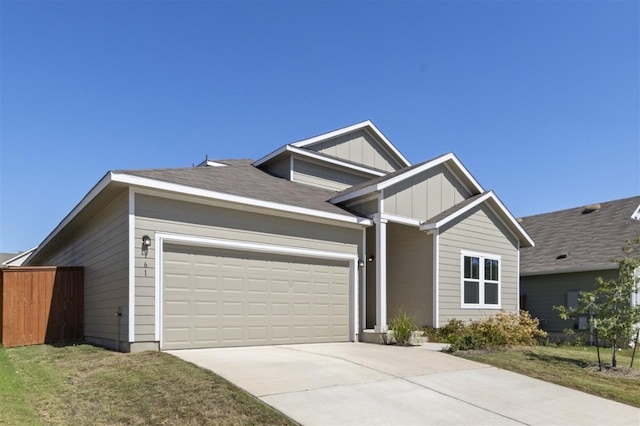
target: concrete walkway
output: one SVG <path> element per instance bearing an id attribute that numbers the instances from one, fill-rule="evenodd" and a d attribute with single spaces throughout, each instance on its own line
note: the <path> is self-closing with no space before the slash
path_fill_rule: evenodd
<path id="1" fill-rule="evenodd" d="M 225 378 L 304 425 L 515 425 L 640 425 L 640 410 L 632 407 L 510 372 L 431 350 L 434 346 L 402 347 L 357 343 L 293 345 L 169 351 L 169 353 L 208 369 Z"/>

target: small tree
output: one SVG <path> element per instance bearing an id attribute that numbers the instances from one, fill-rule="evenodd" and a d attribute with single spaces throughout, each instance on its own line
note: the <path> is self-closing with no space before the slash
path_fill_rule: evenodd
<path id="1" fill-rule="evenodd" d="M 640 236 L 628 242 L 623 249 L 624 258 L 611 260 L 618 264 L 619 275 L 617 280 L 606 280 L 600 277 L 596 278 L 596 288 L 592 291 L 581 292 L 576 307 L 554 306 L 562 319 L 573 319 L 577 320 L 579 316 L 588 316 L 589 329 L 593 330 L 598 338 L 606 340 L 612 347 L 611 367 L 616 367 L 616 349 L 629 343 L 637 333 L 640 322 L 640 305 L 632 302 L 639 289 L 638 277 L 635 273 L 640 264 Z M 566 332 L 572 333 L 573 329 Z"/>

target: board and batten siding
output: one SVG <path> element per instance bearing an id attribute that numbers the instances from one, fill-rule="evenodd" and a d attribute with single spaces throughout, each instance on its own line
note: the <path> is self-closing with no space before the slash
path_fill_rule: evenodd
<path id="1" fill-rule="evenodd" d="M 390 154 L 365 130 L 360 130 L 305 147 L 308 149 L 380 170 L 391 172 L 398 170 L 405 166 L 401 164 Z"/>
<path id="2" fill-rule="evenodd" d="M 121 342 L 125 344 L 128 340 L 128 214 L 128 191 L 123 191 L 89 218 L 82 218 L 82 223 L 61 241 L 52 240 L 47 250 L 48 254 L 37 259 L 37 264 L 42 265 L 69 266 L 84 266 L 84 336 L 90 342 L 113 348 L 117 347 L 118 328 L 117 311 L 121 312 L 119 333 Z M 76 226 L 72 221 L 70 227 Z"/>
<path id="3" fill-rule="evenodd" d="M 324 164 L 317 164 L 298 159 L 294 159 L 293 180 L 295 182 L 306 184 L 336 191 L 340 191 L 363 182 L 372 178 L 370 176 L 365 176 L 355 173 L 350 173 L 345 170 L 339 170 Z"/>
<path id="4" fill-rule="evenodd" d="M 521 277 L 520 290 L 521 295 L 526 296 L 526 308 L 532 317 L 538 318 L 544 331 L 562 332 L 566 329 L 573 328 L 575 320 L 562 320 L 552 306 L 567 305 L 567 293 L 573 291 L 589 291 L 595 289 L 597 276 L 606 279 L 618 279 L 618 270 L 603 270 L 601 271 L 593 271 L 527 276 Z"/>
<path id="5" fill-rule="evenodd" d="M 472 195 L 468 189 L 464 187 L 449 169 L 443 165 L 438 165 L 414 176 L 397 183 L 383 191 L 384 213 L 426 221 L 461 202 Z"/>
<path id="6" fill-rule="evenodd" d="M 417 228 L 393 223 L 388 223 L 387 228 L 387 318 L 394 318 L 402 309 L 412 317 L 417 326 L 433 326 L 433 261 L 433 236 L 421 231 Z"/>
<path id="7" fill-rule="evenodd" d="M 362 239 L 362 230 L 296 220 L 226 208 L 141 194 L 136 194 L 135 209 L 136 213 L 135 226 L 135 241 L 141 241 L 143 235 L 149 235 L 154 242 L 156 232 L 283 246 L 358 255 Z M 153 243 L 146 258 L 137 249 L 136 254 L 135 287 L 135 341 L 153 341 L 155 322 L 154 310 L 155 302 L 155 257 L 157 248 Z"/>
<path id="8" fill-rule="evenodd" d="M 500 310 L 494 309 L 482 309 L 462 308 L 462 273 L 461 254 L 463 250 L 490 255 L 497 255 L 501 257 L 500 267 L 501 309 L 505 311 L 516 312 L 518 304 L 518 275 L 519 241 L 506 227 L 489 207 L 483 204 L 471 210 L 439 231 L 439 326 L 443 326 L 450 320 L 454 318 L 465 321 L 476 320 L 495 315 Z"/>

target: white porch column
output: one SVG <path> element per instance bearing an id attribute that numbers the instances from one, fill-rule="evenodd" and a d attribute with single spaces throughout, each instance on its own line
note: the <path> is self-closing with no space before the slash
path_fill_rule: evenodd
<path id="1" fill-rule="evenodd" d="M 375 331 L 381 333 L 387 332 L 387 283 L 386 262 L 387 240 L 386 228 L 387 224 L 387 220 L 382 218 L 378 215 L 374 218 L 376 226 L 376 256 L 375 260 L 376 266 L 376 320 Z"/>

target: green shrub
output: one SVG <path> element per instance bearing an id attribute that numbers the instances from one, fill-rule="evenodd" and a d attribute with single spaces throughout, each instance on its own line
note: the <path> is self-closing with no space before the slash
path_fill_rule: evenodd
<path id="1" fill-rule="evenodd" d="M 451 320 L 436 333 L 439 340 L 450 344 L 450 351 L 504 347 L 520 345 L 535 345 L 540 341 L 544 341 L 547 337 L 546 332 L 540 330 L 538 320 L 525 311 L 521 311 L 520 314 L 501 312 L 494 316 L 466 324 L 456 319 Z"/>
<path id="2" fill-rule="evenodd" d="M 409 343 L 412 336 L 413 332 L 417 330 L 413 318 L 402 309 L 400 309 L 395 317 L 392 318 L 389 323 L 389 327 L 393 332 L 393 336 L 396 343 L 400 345 L 405 345 Z"/>

